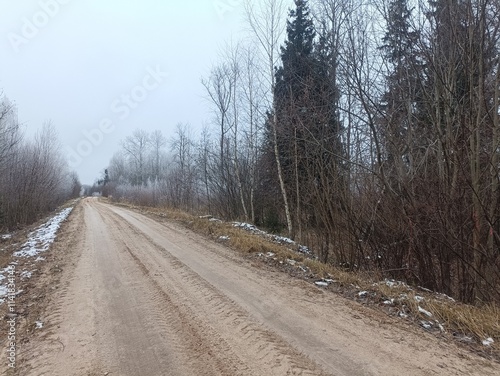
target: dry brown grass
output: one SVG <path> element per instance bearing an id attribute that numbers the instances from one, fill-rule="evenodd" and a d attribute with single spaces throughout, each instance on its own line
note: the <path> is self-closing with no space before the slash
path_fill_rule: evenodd
<path id="1" fill-rule="evenodd" d="M 444 323 L 449 327 L 454 327 L 457 331 L 464 334 L 474 336 L 476 340 L 481 341 L 491 336 L 496 341 L 492 346 L 498 349 L 498 342 L 500 339 L 500 310 L 498 306 L 492 305 L 487 305 L 480 307 L 472 306 L 454 302 L 450 302 L 440 301 L 436 299 L 431 299 L 425 304 L 436 317 L 440 321 Z"/>
<path id="2" fill-rule="evenodd" d="M 408 314 L 408 319 L 418 323 L 424 320 L 432 322 L 439 332 L 437 324 L 441 324 L 445 331 L 442 335 L 450 335 L 456 333 L 473 338 L 476 346 L 493 353 L 496 358 L 500 360 L 500 309 L 496 306 L 488 306 L 476 307 L 455 302 L 444 295 L 421 290 L 417 287 L 412 287 L 402 283 L 397 283 L 392 286 L 365 273 L 348 271 L 307 257 L 289 245 L 278 244 L 267 238 L 234 226 L 230 223 L 213 221 L 180 211 L 167 208 L 147 208 L 121 203 L 119 205 L 138 210 L 143 213 L 178 222 L 198 233 L 205 235 L 216 241 L 220 241 L 220 237 L 230 237 L 222 242 L 234 250 L 244 253 L 260 253 L 265 254 L 272 252 L 276 261 L 294 260 L 299 264 L 309 269 L 316 279 L 329 278 L 335 280 L 336 291 L 341 291 L 345 287 L 344 295 L 351 297 L 357 296 L 356 292 L 363 290 L 370 291 L 371 306 L 381 308 L 387 311 L 387 306 L 383 304 L 383 300 L 393 300 L 390 311 L 394 314 L 403 313 Z M 481 341 L 489 337 L 493 338 L 495 342 L 489 347 L 481 347 Z M 419 311 L 419 307 L 432 313 L 432 318 Z"/>

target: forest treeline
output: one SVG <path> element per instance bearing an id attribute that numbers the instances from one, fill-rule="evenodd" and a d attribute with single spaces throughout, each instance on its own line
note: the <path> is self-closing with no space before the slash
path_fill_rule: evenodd
<path id="1" fill-rule="evenodd" d="M 0 94 L 0 230 L 5 231 L 16 229 L 34 222 L 56 208 L 70 198 L 79 196 L 81 187 L 78 177 L 75 173 L 70 172 L 66 161 L 60 152 L 60 147 L 54 127 L 48 122 L 37 133 L 32 139 L 28 139 L 22 131 L 17 114 L 17 108 L 4 96 Z"/>
<path id="2" fill-rule="evenodd" d="M 101 182 L 105 193 L 146 204 L 165 205 L 195 212 L 204 212 L 225 218 L 246 220 L 275 231 L 280 231 L 315 250 L 320 260 L 352 269 L 377 271 L 384 276 L 404 280 L 473 303 L 500 301 L 500 204 L 499 199 L 500 115 L 499 0 L 400 0 L 365 2 L 350 0 L 295 0 L 291 9 L 281 0 L 248 1 L 245 10 L 248 38 L 223 49 L 220 60 L 201 81 L 214 113 L 210 125 L 195 135 L 188 125 L 179 124 L 174 135 L 166 137 L 159 131 L 149 134 L 139 129 L 123 141 L 121 151 L 114 156 Z"/>

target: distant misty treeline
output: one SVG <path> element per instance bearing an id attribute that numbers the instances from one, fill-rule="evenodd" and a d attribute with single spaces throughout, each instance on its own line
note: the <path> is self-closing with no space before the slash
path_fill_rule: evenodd
<path id="1" fill-rule="evenodd" d="M 71 197 L 78 197 L 80 192 L 80 184 L 77 176 L 69 171 L 65 160 L 60 153 L 60 148 L 54 128 L 49 124 L 45 124 L 33 139 L 26 139 L 20 129 L 16 107 L 7 99 L 0 95 L 0 229 L 4 231 L 35 222 L 43 216 Z"/>
<path id="2" fill-rule="evenodd" d="M 110 164 L 103 185 L 113 196 L 131 199 L 146 204 L 164 204 L 190 211 L 205 212 L 225 218 L 240 218 L 282 232 L 311 247 L 323 261 L 355 269 L 375 271 L 383 276 L 405 280 L 474 303 L 500 300 L 500 23 L 500 0 L 432 1 L 399 0 L 366 2 L 340 0 L 296 1 L 288 16 L 282 0 L 264 0 L 258 3 L 248 2 L 245 9 L 249 36 L 244 42 L 230 44 L 202 82 L 214 113 L 209 127 L 195 133 L 188 126 L 179 125 L 174 135 L 150 134 L 139 130 L 126 139 Z"/>

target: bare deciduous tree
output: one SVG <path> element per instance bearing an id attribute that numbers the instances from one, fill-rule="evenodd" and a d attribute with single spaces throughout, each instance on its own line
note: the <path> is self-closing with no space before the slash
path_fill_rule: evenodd
<path id="1" fill-rule="evenodd" d="M 126 156 L 134 167 L 132 174 L 133 178 L 132 183 L 134 185 L 142 186 L 147 183 L 146 162 L 147 155 L 149 144 L 150 146 L 149 135 L 144 131 L 139 129 L 134 131 L 133 135 L 129 136 L 123 141 L 122 146 Z"/>
<path id="2" fill-rule="evenodd" d="M 279 49 L 285 30 L 285 23 L 286 3 L 282 0 L 266 0 L 257 7 L 254 2 L 248 0 L 245 4 L 245 10 L 247 22 L 254 36 L 258 41 L 267 67 L 265 76 L 267 77 L 270 96 L 271 96 L 269 108 L 271 109 L 272 119 L 270 119 L 270 125 L 273 137 L 273 149 L 275 157 L 277 172 L 285 213 L 289 237 L 293 235 L 293 225 L 288 196 L 287 190 L 284 179 L 282 165 L 278 148 L 277 130 L 276 105 L 273 94 L 276 86 L 275 68 L 278 64 L 279 58 Z"/>

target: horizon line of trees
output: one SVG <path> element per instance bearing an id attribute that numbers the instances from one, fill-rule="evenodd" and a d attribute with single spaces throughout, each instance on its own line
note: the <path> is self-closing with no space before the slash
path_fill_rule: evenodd
<path id="1" fill-rule="evenodd" d="M 153 205 L 166 205 L 194 212 L 204 212 L 230 219 L 243 219 L 276 231 L 286 232 L 292 238 L 312 248 L 323 262 L 382 273 L 385 277 L 400 279 L 446 294 L 468 303 L 500 302 L 500 23 L 500 0 L 398 0 L 367 2 L 336 0 L 296 0 L 286 19 L 286 1 L 264 0 L 258 3 L 246 2 L 245 15 L 252 40 L 228 45 L 221 54 L 221 59 L 201 81 L 213 110 L 212 124 L 195 137 L 187 125 L 179 125 L 169 140 L 158 131 L 151 134 L 138 130 L 124 140 L 121 150 L 110 160 L 104 185 L 110 195 Z"/>

